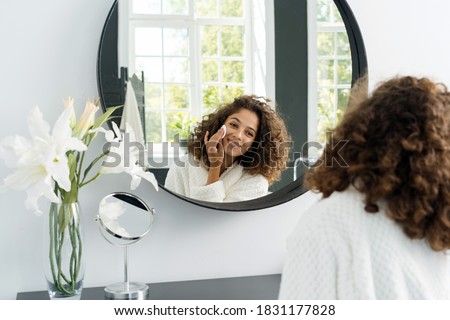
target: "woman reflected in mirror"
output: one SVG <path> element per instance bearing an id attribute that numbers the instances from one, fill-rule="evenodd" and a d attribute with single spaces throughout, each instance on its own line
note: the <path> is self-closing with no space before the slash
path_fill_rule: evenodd
<path id="1" fill-rule="evenodd" d="M 281 172 L 285 169 L 291 143 L 285 124 L 281 116 L 270 104 L 270 99 L 253 95 L 245 95 L 235 98 L 233 102 L 218 108 L 215 112 L 204 117 L 202 121 L 196 126 L 188 144 L 188 154 L 180 158 L 169 170 L 165 183 L 166 188 L 181 195 L 198 200 L 214 202 L 232 202 L 249 200 L 263 196 L 268 193 L 268 187 L 280 177 Z"/>
<path id="2" fill-rule="evenodd" d="M 327 144 L 317 166 L 308 172 L 305 177 L 308 187 L 322 195 L 322 199 L 302 214 L 294 232 L 289 238 L 287 254 L 281 282 L 280 299 L 450 299 L 450 262 L 448 254 L 450 247 L 450 94 L 445 85 L 433 82 L 429 79 L 406 76 L 392 78 L 379 84 L 368 98 L 364 79 L 352 89 L 349 106 L 340 124 L 332 131 L 333 137 Z M 334 147 L 341 142 L 346 144 L 340 148 Z"/>

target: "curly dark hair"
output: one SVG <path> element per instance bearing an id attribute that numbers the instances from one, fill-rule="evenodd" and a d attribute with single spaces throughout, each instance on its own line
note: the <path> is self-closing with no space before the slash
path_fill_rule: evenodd
<path id="1" fill-rule="evenodd" d="M 201 161 L 208 167 L 210 166 L 209 161 L 204 143 L 204 137 L 207 131 L 214 133 L 218 131 L 228 117 L 242 109 L 246 109 L 253 112 L 258 116 L 259 122 L 259 126 L 253 144 L 245 154 L 235 159 L 251 175 L 261 174 L 267 179 L 270 184 L 279 179 L 281 173 L 285 168 L 291 145 L 291 141 L 284 122 L 279 112 L 275 111 L 268 103 L 272 101 L 267 98 L 254 95 L 243 95 L 235 98 L 233 102 L 220 107 L 214 112 L 203 117 L 202 121 L 196 126 L 193 133 L 189 139 L 188 146 L 188 152 L 194 156 L 196 160 Z"/>
<path id="2" fill-rule="evenodd" d="M 450 101 L 450 96 L 445 85 L 432 82 L 429 78 L 402 77 L 398 76 L 379 84 L 369 98 L 360 82 L 352 91 L 348 109 L 341 122 L 332 132 L 333 141 L 347 141 L 341 149 L 333 148 L 334 142 L 328 142 L 320 160 L 321 164 L 307 172 L 305 179 L 307 184 L 314 190 L 320 191 L 325 199 L 335 191 L 344 191 L 350 184 L 365 195 L 365 210 L 370 213 L 378 212 L 377 200 L 384 199 L 387 203 L 389 217 L 399 223 L 408 237 L 414 239 L 426 239 L 434 251 L 442 251 L 450 249 Z M 347 165 L 343 165 L 337 161 L 330 163 L 332 158 L 344 160 Z"/>

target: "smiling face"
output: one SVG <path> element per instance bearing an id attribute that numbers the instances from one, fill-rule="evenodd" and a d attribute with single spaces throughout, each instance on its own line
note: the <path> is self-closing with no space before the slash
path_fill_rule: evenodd
<path id="1" fill-rule="evenodd" d="M 225 120 L 226 134 L 222 141 L 225 152 L 225 155 L 231 157 L 233 160 L 238 157 L 246 153 L 255 140 L 259 126 L 259 119 L 256 113 L 252 111 L 243 108 L 231 115 Z"/>

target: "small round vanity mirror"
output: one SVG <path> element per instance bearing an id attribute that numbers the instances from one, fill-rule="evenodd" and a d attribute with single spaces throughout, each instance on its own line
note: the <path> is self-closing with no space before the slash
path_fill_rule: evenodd
<path id="1" fill-rule="evenodd" d="M 132 194 L 121 192 L 116 192 L 108 195 L 103 198 L 100 203 L 97 219 L 102 236 L 110 243 L 118 247 L 122 247 L 124 251 L 124 281 L 112 284 L 105 287 L 105 297 L 109 299 L 123 299 L 127 300 L 136 299 L 145 299 L 148 295 L 148 286 L 144 283 L 134 282 L 130 282 L 128 276 L 128 247 L 140 241 L 149 231 L 153 222 L 155 210 L 147 205 L 143 200 Z"/>

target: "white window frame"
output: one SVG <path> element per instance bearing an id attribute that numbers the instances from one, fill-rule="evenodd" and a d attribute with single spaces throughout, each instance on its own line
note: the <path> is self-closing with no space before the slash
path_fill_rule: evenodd
<path id="1" fill-rule="evenodd" d="M 334 99 L 334 118 L 336 121 L 336 115 L 338 104 L 338 89 L 351 89 L 351 83 L 347 84 L 337 84 L 337 68 L 334 68 L 334 82 L 330 85 L 325 86 L 318 83 L 317 74 L 319 57 L 317 51 L 317 34 L 321 32 L 330 32 L 334 33 L 334 43 L 335 43 L 333 56 L 327 56 L 321 57 L 330 60 L 334 60 L 336 66 L 336 60 L 342 59 L 346 59 L 350 56 L 342 56 L 337 54 L 337 33 L 346 31 L 344 23 L 320 24 L 317 21 L 317 0 L 308 0 L 307 4 L 308 24 L 308 108 L 308 141 L 318 141 L 318 134 L 317 130 L 318 122 L 318 113 L 317 109 L 318 97 L 318 92 L 322 89 L 327 88 L 331 88 L 335 90 Z M 333 10 L 338 10 L 336 6 Z"/>

